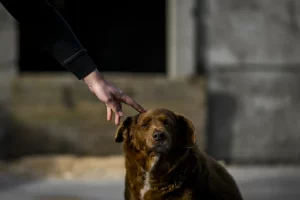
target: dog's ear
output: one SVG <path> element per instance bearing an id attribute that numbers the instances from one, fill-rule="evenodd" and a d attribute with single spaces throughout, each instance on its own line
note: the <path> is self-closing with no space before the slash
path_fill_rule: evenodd
<path id="1" fill-rule="evenodd" d="M 116 132 L 115 137 L 115 142 L 120 143 L 124 141 L 126 141 L 126 138 L 127 140 L 129 136 L 132 123 L 132 121 L 133 117 L 127 117 L 119 126 Z"/>
<path id="2" fill-rule="evenodd" d="M 184 133 L 186 134 L 186 147 L 191 147 L 195 145 L 196 141 L 196 135 L 195 128 L 192 122 L 186 117 L 180 114 L 177 114 L 177 116 L 180 126 L 180 130 Z"/>

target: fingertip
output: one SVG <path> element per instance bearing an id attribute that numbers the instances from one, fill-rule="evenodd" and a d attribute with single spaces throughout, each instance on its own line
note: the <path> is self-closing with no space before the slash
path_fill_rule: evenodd
<path id="1" fill-rule="evenodd" d="M 112 117 L 112 111 L 108 106 L 107 108 L 107 121 L 111 121 Z"/>
<path id="2" fill-rule="evenodd" d="M 107 115 L 107 121 L 111 121 L 111 116 Z"/>
<path id="3" fill-rule="evenodd" d="M 140 113 L 145 113 L 146 111 L 146 110 L 142 108 L 142 109 L 139 110 Z"/>
<path id="4" fill-rule="evenodd" d="M 120 116 L 116 115 L 115 120 L 115 124 L 118 125 L 119 125 L 120 121 Z"/>

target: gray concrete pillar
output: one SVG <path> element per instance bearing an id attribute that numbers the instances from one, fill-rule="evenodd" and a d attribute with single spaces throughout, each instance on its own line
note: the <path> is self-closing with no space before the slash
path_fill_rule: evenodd
<path id="1" fill-rule="evenodd" d="M 17 69 L 16 65 L 17 59 L 16 60 L 17 39 L 16 41 L 17 34 L 15 21 L 2 5 L 0 3 L 0 142 L 6 131 L 6 124 L 9 123 L 9 114 L 11 98 L 11 85 L 16 73 L 16 69 Z"/>
<path id="2" fill-rule="evenodd" d="M 194 7 L 194 0 L 167 0 L 167 25 L 166 29 L 167 34 L 166 39 L 167 37 L 167 75 L 169 79 L 174 79 L 183 78 L 194 75 L 196 72 L 194 57 L 194 46 L 195 40 L 194 33 L 195 35 L 194 20 L 195 20 L 192 14 Z"/>
<path id="3" fill-rule="evenodd" d="M 11 82 L 15 76 L 16 71 L 17 67 L 16 68 L 17 62 L 17 35 L 16 24 L 14 20 L 4 7 L 0 3 L 0 60 L 0 88 L 1 93 L 0 96 L 0 100 L 1 104 L 9 103 L 10 99 Z"/>
<path id="4" fill-rule="evenodd" d="M 272 163 L 276 162 L 287 163 L 300 161 L 300 48 L 300 2 L 296 0 L 265 1 L 257 0 L 240 1 L 236 0 L 210 0 L 207 13 L 208 43 L 208 70 L 209 74 L 208 83 L 208 101 L 209 109 L 208 118 L 208 152 L 217 158 L 239 163 Z"/>

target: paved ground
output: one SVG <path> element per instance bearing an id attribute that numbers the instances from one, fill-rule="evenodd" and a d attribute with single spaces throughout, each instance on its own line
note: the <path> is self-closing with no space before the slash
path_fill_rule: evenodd
<path id="1" fill-rule="evenodd" d="M 228 170 L 231 172 L 236 179 L 245 199 L 246 200 L 300 200 L 300 167 L 249 167 L 245 168 L 232 168 Z"/>
<path id="2" fill-rule="evenodd" d="M 19 177 L 2 174 L 0 177 L 0 200 L 15 200 L 19 199 L 26 200 L 103 200 L 120 200 L 123 192 L 123 180 L 106 181 L 106 180 L 93 181 L 79 180 L 73 180 L 69 181 L 65 180 L 26 180 Z M 229 170 L 236 179 L 246 200 L 300 200 L 300 167 L 242 167 L 231 167 Z"/>

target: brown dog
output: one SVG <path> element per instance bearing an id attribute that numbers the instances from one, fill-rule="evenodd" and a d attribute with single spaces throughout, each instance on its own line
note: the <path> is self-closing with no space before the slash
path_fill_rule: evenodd
<path id="1" fill-rule="evenodd" d="M 198 200 L 242 200 L 241 194 L 232 176 L 217 162 L 212 158 L 200 151 L 196 144 L 196 137 L 194 127 L 191 121 L 183 116 L 166 109 L 154 109 L 132 117 L 128 117 L 122 122 L 117 131 L 115 138 L 115 142 L 124 142 L 123 147 L 125 159 L 126 174 L 125 181 L 125 200 Z"/>

